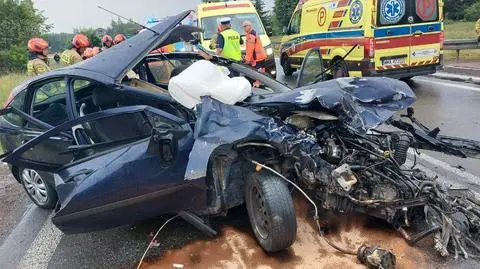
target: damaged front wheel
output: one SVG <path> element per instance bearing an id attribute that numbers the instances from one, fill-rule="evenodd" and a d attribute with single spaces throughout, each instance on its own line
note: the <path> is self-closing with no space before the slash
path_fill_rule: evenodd
<path id="1" fill-rule="evenodd" d="M 245 197 L 248 214 L 253 231 L 257 240 L 264 250 L 268 252 L 276 252 L 290 247 L 294 242 L 296 238 L 296 216 L 292 198 L 290 192 L 281 179 L 267 172 L 256 172 L 250 174 L 246 184 Z"/>

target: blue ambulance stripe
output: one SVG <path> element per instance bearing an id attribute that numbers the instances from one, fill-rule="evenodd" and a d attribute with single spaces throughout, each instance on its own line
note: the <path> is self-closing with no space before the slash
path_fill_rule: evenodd
<path id="1" fill-rule="evenodd" d="M 407 35 L 417 32 L 415 31 L 420 31 L 424 33 L 441 31 L 441 23 L 434 23 L 436 24 L 416 25 L 411 26 L 395 27 L 383 28 L 375 29 L 374 31 L 374 35 L 376 38 L 391 37 L 403 35 Z M 386 33 L 390 31 L 390 36 Z"/>

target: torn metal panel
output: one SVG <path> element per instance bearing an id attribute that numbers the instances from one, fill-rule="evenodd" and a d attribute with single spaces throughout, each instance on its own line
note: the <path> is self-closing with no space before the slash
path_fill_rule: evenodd
<path id="1" fill-rule="evenodd" d="M 195 142 L 192 150 L 190 156 L 185 177 L 186 180 L 192 180 L 202 178 L 206 176 L 207 168 L 210 157 L 216 148 L 222 145 L 226 145 L 246 141 L 264 141 L 273 145 L 284 155 L 309 156 L 313 156 L 313 152 L 320 150 L 316 143 L 315 138 L 304 132 L 300 131 L 293 126 L 287 125 L 276 119 L 258 114 L 247 108 L 235 106 L 227 105 L 208 97 L 203 97 L 203 103 L 196 107 L 198 116 L 194 134 Z"/>

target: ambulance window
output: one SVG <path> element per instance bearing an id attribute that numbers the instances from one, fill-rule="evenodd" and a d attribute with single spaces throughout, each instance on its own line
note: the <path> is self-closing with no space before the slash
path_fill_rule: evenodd
<path id="1" fill-rule="evenodd" d="M 427 22 L 438 21 L 439 19 L 438 12 L 439 14 L 438 7 L 438 0 L 410 0 L 411 2 L 411 6 L 415 6 L 413 14 L 414 16 L 415 22 Z"/>
<path id="2" fill-rule="evenodd" d="M 379 0 L 378 3 L 377 13 L 378 15 L 378 23 L 380 26 L 409 24 L 408 18 L 410 13 L 410 6 L 412 0 Z"/>
<path id="3" fill-rule="evenodd" d="M 295 34 L 299 34 L 300 32 L 301 18 L 302 14 L 302 10 L 297 10 L 292 17 L 288 31 L 290 35 Z"/>

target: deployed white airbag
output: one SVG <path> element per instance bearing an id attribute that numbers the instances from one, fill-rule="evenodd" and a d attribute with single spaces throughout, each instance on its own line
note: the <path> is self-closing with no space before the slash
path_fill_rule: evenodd
<path id="1" fill-rule="evenodd" d="M 252 88 L 248 80 L 243 77 L 236 77 L 232 78 L 228 77 L 229 72 L 228 69 L 218 66 L 208 61 L 200 60 L 193 64 L 178 75 L 170 79 L 169 86 L 169 92 L 172 98 L 184 106 L 190 109 L 201 103 L 201 96 L 209 96 L 223 103 L 232 105 L 245 99 L 252 94 Z"/>

